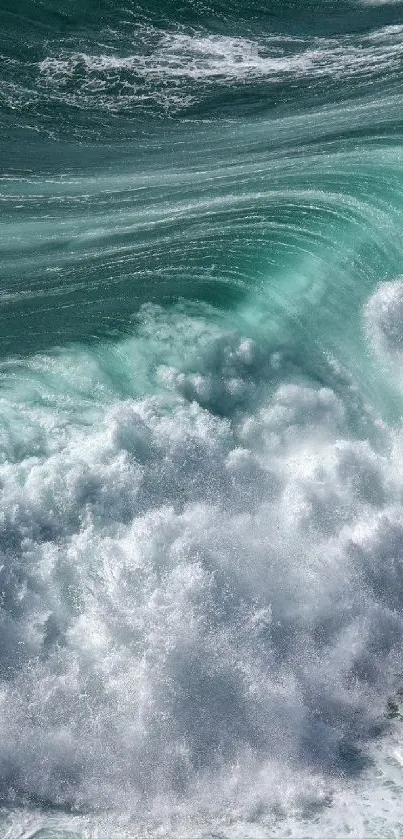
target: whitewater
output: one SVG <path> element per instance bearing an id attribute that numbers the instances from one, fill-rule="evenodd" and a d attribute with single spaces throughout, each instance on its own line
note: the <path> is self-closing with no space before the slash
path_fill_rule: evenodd
<path id="1" fill-rule="evenodd" d="M 0 0 L 0 836 L 6 839 L 155 839 L 267 839 L 271 837 L 403 837 L 403 3 L 383 0 L 210 2 L 152 3 L 37 0 L 18 4 Z"/>

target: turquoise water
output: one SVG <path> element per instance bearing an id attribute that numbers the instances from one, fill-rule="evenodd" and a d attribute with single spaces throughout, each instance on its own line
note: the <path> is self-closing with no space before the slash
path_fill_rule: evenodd
<path id="1" fill-rule="evenodd" d="M 402 836 L 403 556 L 403 5 L 399 2 L 135 2 L 27 0 L 19 5 L 0 0 L 0 489 L 0 835 L 9 839 L 101 837 L 237 837 Z"/>

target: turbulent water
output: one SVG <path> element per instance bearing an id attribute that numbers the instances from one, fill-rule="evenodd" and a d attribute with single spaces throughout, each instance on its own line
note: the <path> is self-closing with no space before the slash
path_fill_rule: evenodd
<path id="1" fill-rule="evenodd" d="M 136 0 L 0 0 L 0 450 L 0 836 L 15 839 L 152 837 L 212 839 L 337 836 L 403 837 L 403 4 L 384 0 Z"/>

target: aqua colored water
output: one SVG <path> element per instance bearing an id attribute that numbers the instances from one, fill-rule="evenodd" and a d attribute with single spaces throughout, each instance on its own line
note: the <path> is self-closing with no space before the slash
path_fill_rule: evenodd
<path id="1" fill-rule="evenodd" d="M 403 837 L 403 4 L 381 0 L 124 1 L 104 0 L 0 0 L 0 550 L 0 836 L 9 839 L 89 839 L 147 837 L 171 839 L 267 839 L 271 837 Z"/>

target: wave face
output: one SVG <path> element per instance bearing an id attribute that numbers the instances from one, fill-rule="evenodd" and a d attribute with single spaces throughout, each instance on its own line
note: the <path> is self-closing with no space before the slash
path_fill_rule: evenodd
<path id="1" fill-rule="evenodd" d="M 142 2 L 27 0 L 19 5 L 3 0 L 0 11 L 0 156 L 1 160 L 0 411 L 0 832 L 3 837 L 204 837 L 401 836 L 403 785 L 401 730 L 403 695 L 403 94 L 403 4 L 371 0 L 241 2 L 214 0 Z"/>

